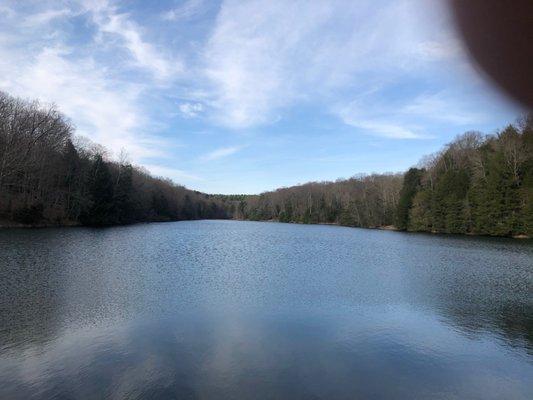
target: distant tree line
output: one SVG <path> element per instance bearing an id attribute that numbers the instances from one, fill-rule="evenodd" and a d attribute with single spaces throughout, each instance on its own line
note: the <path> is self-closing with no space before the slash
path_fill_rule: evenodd
<path id="1" fill-rule="evenodd" d="M 274 191 L 240 198 L 226 197 L 231 204 L 229 210 L 235 219 L 264 220 L 276 220 L 282 222 L 311 223 L 327 223 L 361 227 L 378 227 L 392 225 L 395 219 L 395 212 L 403 179 L 403 174 L 374 175 L 360 176 L 334 182 L 314 182 L 292 187 L 278 189 Z"/>
<path id="2" fill-rule="evenodd" d="M 418 168 L 412 168 L 404 174 L 387 174 L 360 176 L 334 182 L 314 182 L 249 196 L 243 195 L 219 196 L 228 203 L 228 210 L 235 219 L 260 220 L 271 220 L 300 223 L 330 223 L 358 227 L 378 227 L 393 226 L 401 230 L 450 233 L 463 233 L 502 236 L 526 235 L 533 236 L 533 116 L 528 116 L 515 126 L 511 125 L 494 135 L 485 136 L 477 132 L 468 132 L 458 137 L 441 151 L 424 159 Z"/>
<path id="3" fill-rule="evenodd" d="M 166 179 L 152 177 L 148 172 L 127 162 L 124 157 L 118 161 L 109 161 L 104 148 L 73 136 L 74 129 L 67 119 L 53 106 L 44 106 L 36 101 L 31 102 L 12 97 L 0 91 L 0 221 L 35 225 L 66 224 L 80 224 L 97 226 L 148 221 L 164 221 L 227 217 L 225 206 L 221 200 L 201 193 L 189 190 Z"/>

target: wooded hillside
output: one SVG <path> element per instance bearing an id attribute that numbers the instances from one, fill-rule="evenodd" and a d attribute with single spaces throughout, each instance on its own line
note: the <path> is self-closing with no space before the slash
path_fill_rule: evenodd
<path id="1" fill-rule="evenodd" d="M 6 225 L 17 223 L 33 225 L 69 224 L 100 225 L 122 224 L 144 221 L 161 221 L 206 218 L 226 218 L 227 214 L 221 201 L 187 189 L 168 180 L 150 176 L 148 172 L 132 165 L 125 160 L 113 161 L 108 159 L 104 148 L 73 136 L 74 129 L 67 119 L 53 106 L 43 106 L 38 101 L 28 102 L 0 92 L 0 220 Z"/>
<path id="2" fill-rule="evenodd" d="M 376 227 L 394 224 L 394 215 L 403 179 L 402 174 L 379 175 L 375 174 L 368 176 L 361 176 L 334 182 L 313 182 L 246 197 L 239 201 L 234 201 L 232 215 L 238 219 L 263 220 L 278 220 L 282 222 L 315 223 L 333 223 L 350 226 L 365 227 Z"/>
<path id="3" fill-rule="evenodd" d="M 440 152 L 426 158 L 418 168 L 412 168 L 406 173 L 397 214 L 397 224 L 399 228 L 417 231 L 428 231 L 448 233 L 465 233 L 510 236 L 524 234 L 533 235 L 533 117 L 529 116 L 515 126 L 511 125 L 494 135 L 485 136 L 477 132 L 468 132 L 459 137 Z"/>
<path id="4" fill-rule="evenodd" d="M 515 126 L 511 125 L 494 135 L 483 135 L 478 132 L 468 132 L 458 137 L 441 151 L 425 158 L 417 168 L 412 168 L 404 174 L 376 174 L 329 182 L 314 182 L 250 196 L 224 196 L 225 200 L 231 203 L 230 211 L 235 219 L 272 220 L 301 223 L 330 223 L 359 227 L 381 227 L 393 225 L 401 230 L 453 233 L 465 233 L 502 236 L 533 235 L 533 119 L 530 115 Z"/>
<path id="5" fill-rule="evenodd" d="M 162 221 L 210 218 L 227 218 L 305 223 L 327 223 L 358 227 L 395 227 L 400 230 L 481 234 L 501 236 L 533 235 L 533 119 L 531 115 L 493 135 L 484 135 L 478 132 L 467 132 L 405 173 L 363 175 L 333 182 L 313 182 L 255 195 L 209 195 L 187 189 L 166 179 L 153 177 L 146 171 L 129 163 L 123 157 L 118 161 L 109 160 L 103 147 L 73 136 L 74 129 L 67 119 L 54 107 L 15 98 L 0 92 L 0 224 L 57 225 L 79 224 L 99 226 L 147 221 Z"/>

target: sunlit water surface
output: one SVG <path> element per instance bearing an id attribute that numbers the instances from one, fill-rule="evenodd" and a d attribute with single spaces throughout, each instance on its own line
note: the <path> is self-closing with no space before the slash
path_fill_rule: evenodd
<path id="1" fill-rule="evenodd" d="M 80 228 L 27 230 L 0 230 L 0 399 L 449 399 L 532 399 L 533 390 L 533 243 L 527 241 L 401 233 L 336 227 L 226 221 L 195 221 L 98 229 Z"/>

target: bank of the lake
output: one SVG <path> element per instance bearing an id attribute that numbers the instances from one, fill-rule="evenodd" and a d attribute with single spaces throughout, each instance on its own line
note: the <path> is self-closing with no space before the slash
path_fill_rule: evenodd
<path id="1" fill-rule="evenodd" d="M 78 222 L 44 223 L 26 224 L 10 221 L 0 221 L 0 229 L 29 229 L 52 228 L 82 227 L 83 225 Z M 308 223 L 298 222 L 284 222 L 272 219 L 270 220 L 259 221 L 255 220 L 252 222 L 261 222 L 284 223 L 306 225 L 314 225 L 335 226 L 360 229 L 372 229 L 398 232 L 402 232 L 402 230 L 395 226 L 391 225 L 371 227 L 361 227 L 345 225 L 333 222 Z M 423 231 L 403 230 L 403 232 L 420 233 L 440 235 L 458 235 L 486 237 L 502 237 L 497 235 L 479 234 L 468 233 L 460 234 L 450 234 L 434 231 L 427 232 Z M 134 225 L 140 224 L 182 222 L 179 220 L 155 220 L 153 221 L 148 221 L 125 224 L 119 224 L 100 226 L 101 228 L 106 227 Z M 508 236 L 502 236 L 505 237 L 515 239 L 533 239 L 529 236 L 524 234 Z M 249 221 L 251 220 L 237 219 L 233 218 L 234 221 Z M 222 220 L 230 220 L 229 218 Z M 202 220 L 194 220 L 198 222 Z"/>
<path id="2" fill-rule="evenodd" d="M 436 231 L 413 230 L 407 229 L 402 230 L 393 225 L 375 226 L 364 227 L 345 225 L 334 222 L 318 222 L 314 223 L 291 221 L 280 221 L 275 219 L 265 220 L 256 220 L 236 219 L 232 219 L 238 221 L 244 221 L 265 222 L 294 224 L 305 225 L 315 225 L 336 226 L 350 228 L 362 229 L 381 230 L 397 232 L 403 232 L 438 235 L 451 235 L 479 237 L 502 237 L 516 239 L 532 239 L 531 236 L 523 234 L 513 235 L 496 235 L 473 233 L 448 233 Z"/>

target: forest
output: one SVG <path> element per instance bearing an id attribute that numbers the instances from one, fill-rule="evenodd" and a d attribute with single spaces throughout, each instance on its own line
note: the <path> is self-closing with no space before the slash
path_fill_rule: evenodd
<path id="1" fill-rule="evenodd" d="M 54 106 L 43 106 L 37 101 L 25 101 L 0 92 L 0 226 L 28 225 L 33 226 L 66 225 L 83 225 L 98 226 L 150 221 L 164 221 L 206 218 L 228 218 L 225 208 L 221 201 L 201 193 L 189 190 L 168 180 L 154 177 L 140 167 L 135 167 L 123 157 L 118 161 L 110 160 L 104 148 L 74 135 L 74 127 Z"/>
<path id="2" fill-rule="evenodd" d="M 409 169 L 405 174 L 382 174 L 364 175 L 334 182 L 313 182 L 251 196 L 226 196 L 222 198 L 231 203 L 229 211 L 234 218 L 253 220 L 270 220 L 300 223 L 324 223 L 369 228 L 388 227 L 392 229 L 415 231 L 503 236 L 533 236 L 533 116 L 529 115 L 514 125 L 510 125 L 493 135 L 484 135 L 478 132 L 468 132 L 458 137 L 440 151 L 423 159 L 417 167 Z"/>
<path id="3" fill-rule="evenodd" d="M 338 180 L 334 182 L 313 182 L 263 193 L 259 195 L 243 196 L 239 199 L 234 196 L 225 197 L 234 202 L 229 210 L 235 219 L 264 220 L 276 220 L 282 222 L 313 223 L 326 223 L 360 227 L 380 227 L 394 224 L 395 212 L 403 182 L 403 174 L 378 175 L 374 174 L 366 176 L 362 175 L 345 180 Z"/>
<path id="4" fill-rule="evenodd" d="M 529 115 L 514 126 L 510 125 L 493 135 L 485 136 L 477 132 L 467 132 L 445 147 L 441 152 L 425 158 L 419 167 L 409 169 L 405 175 L 397 211 L 397 228 L 413 231 L 427 231 L 443 233 L 462 233 L 501 236 L 533 235 L 533 116 Z"/>
<path id="5" fill-rule="evenodd" d="M 73 125 L 53 106 L 45 106 L 36 101 L 26 101 L 0 92 L 0 226 L 27 225 L 31 226 L 72 225 L 104 226 L 140 222 L 224 218 L 302 223 L 320 223 L 369 228 L 384 228 L 415 231 L 503 236 L 533 236 L 533 114 L 489 136 L 474 132 L 464 133 L 435 154 L 426 157 L 416 166 L 403 173 L 360 175 L 331 182 L 313 182 L 254 195 L 211 195 L 190 190 L 167 179 L 152 176 L 141 167 L 131 165 L 123 155 L 119 160 L 111 160 L 105 148 L 75 135 Z"/>

